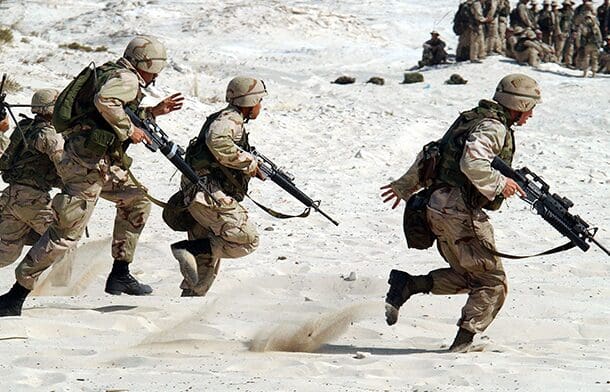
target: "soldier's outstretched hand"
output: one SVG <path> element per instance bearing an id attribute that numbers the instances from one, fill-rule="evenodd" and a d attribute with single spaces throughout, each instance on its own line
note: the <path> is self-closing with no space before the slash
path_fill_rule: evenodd
<path id="1" fill-rule="evenodd" d="M 153 116 L 157 116 L 167 114 L 173 111 L 181 109 L 183 105 L 184 97 L 180 93 L 176 93 L 164 99 L 151 109 Z"/>
<path id="2" fill-rule="evenodd" d="M 380 187 L 381 190 L 385 190 L 381 195 L 382 198 L 384 198 L 383 202 L 385 203 L 394 201 L 391 207 L 393 209 L 394 209 L 398 206 L 401 200 L 400 196 L 395 192 L 391 185 L 392 184 L 390 184 Z"/>

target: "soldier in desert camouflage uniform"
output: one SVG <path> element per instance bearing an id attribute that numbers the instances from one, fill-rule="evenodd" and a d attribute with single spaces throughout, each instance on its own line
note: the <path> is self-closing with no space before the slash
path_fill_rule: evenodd
<path id="1" fill-rule="evenodd" d="M 438 242 L 438 249 L 450 267 L 431 271 L 427 275 L 414 276 L 400 270 L 392 270 L 389 280 L 390 288 L 386 297 L 386 321 L 390 326 L 397 322 L 399 308 L 415 293 L 431 293 L 441 295 L 469 294 L 458 324 L 459 330 L 449 351 L 463 352 L 468 350 L 475 334 L 483 332 L 494 319 L 504 303 L 507 293 L 507 279 L 500 259 L 490 251 L 495 250 L 493 230 L 484 209 L 498 209 L 504 198 L 511 197 L 517 192 L 523 196 L 523 190 L 513 181 L 491 167 L 491 162 L 497 155 L 510 166 L 514 152 L 514 142 L 512 126 L 521 126 L 531 117 L 533 109 L 540 99 L 540 92 L 537 82 L 528 76 L 520 74 L 509 74 L 500 81 L 492 101 L 482 100 L 475 109 L 462 113 L 440 141 L 440 154 L 435 175 L 432 180 L 426 211 L 427 221 Z M 420 153 L 415 162 L 401 178 L 381 188 L 386 190 L 382 196 L 396 207 L 401 200 L 406 200 L 423 187 L 418 171 L 424 154 Z"/>
<path id="2" fill-rule="evenodd" d="M 481 2 L 478 0 L 473 0 L 470 7 L 471 11 L 469 24 L 470 38 L 470 53 L 469 58 L 471 62 L 479 62 L 486 57 L 486 50 L 484 30 L 484 26 L 490 22 L 491 18 L 484 16 L 483 9 Z"/>
<path id="3" fill-rule="evenodd" d="M 600 58 L 600 67 L 598 71 L 598 72 L 603 73 L 610 73 L 610 36 L 609 34 L 606 38 L 605 44 L 601 53 Z"/>
<path id="4" fill-rule="evenodd" d="M 67 251 L 75 247 L 82 235 L 99 197 L 116 203 L 117 208 L 112 243 L 113 267 L 106 282 L 105 291 L 111 294 L 145 295 L 152 292 L 150 286 L 139 283 L 129 272 L 129 264 L 133 259 L 135 248 L 150 211 L 150 203 L 146 198 L 145 191 L 128 178 L 126 171 L 130 161 L 124 154 L 123 144 L 129 140 L 134 143 L 149 141 L 142 130 L 134 126 L 125 112 L 124 107 L 128 107 L 144 116 L 158 116 L 179 109 L 182 105 L 182 98 L 176 93 L 152 108 L 138 109 L 143 96 L 141 88 L 151 84 L 167 63 L 165 46 L 155 38 L 148 36 L 138 36 L 130 42 L 121 58 L 116 62 L 109 62 L 95 69 L 95 76 L 89 76 L 74 98 L 73 111 L 74 119 L 65 133 L 64 155 L 58 167 L 58 172 L 64 184 L 62 192 L 53 199 L 52 206 L 58 218 L 28 253 L 16 269 L 17 281 L 11 290 L 0 297 L 0 316 L 20 315 L 23 303 L 41 273 L 55 262 L 61 259 Z"/>
<path id="5" fill-rule="evenodd" d="M 513 54 L 515 59 L 520 63 L 526 63 L 534 67 L 539 65 L 545 49 L 542 45 L 542 42 L 538 40 L 535 32 L 528 29 L 523 36 L 518 39 L 514 47 Z"/>
<path id="6" fill-rule="evenodd" d="M 585 5 L 585 13 L 581 23 L 578 27 L 578 31 L 577 35 L 580 41 L 579 47 L 578 60 L 577 62 L 581 70 L 583 70 L 583 77 L 587 77 L 588 69 L 591 68 L 592 73 L 592 77 L 595 77 L 599 67 L 599 52 L 601 48 L 603 40 L 598 20 L 594 13 L 594 4 L 588 1 Z"/>
<path id="7" fill-rule="evenodd" d="M 27 118 L 19 122 L 19 127 L 14 130 L 10 139 L 10 144 L 0 159 L 0 167 L 3 179 L 9 186 L 3 190 L 0 200 L 0 267 L 8 266 L 18 258 L 24 246 L 33 244 L 47 229 L 54 219 L 49 192 L 53 187 L 61 188 L 61 182 L 55 167 L 60 161 L 63 153 L 64 139 L 56 133 L 51 123 L 54 102 L 60 92 L 52 89 L 37 90 L 32 99 L 32 112 L 36 115 L 34 119 Z"/>
<path id="8" fill-rule="evenodd" d="M 184 178 L 182 182 L 182 190 L 189 213 L 195 221 L 188 233 L 189 240 L 181 241 L 171 245 L 172 251 L 179 262 L 184 279 L 181 285 L 183 296 L 204 296 L 210 288 L 218 272 L 221 258 L 239 258 L 251 253 L 256 249 L 259 243 L 259 236 L 253 224 L 249 221 L 246 209 L 239 203 L 245 196 L 250 178 L 254 176 L 259 176 L 258 161 L 249 151 L 248 134 L 245 129 L 245 123 L 258 117 L 261 107 L 261 100 L 267 93 L 264 82 L 250 77 L 236 77 L 229 82 L 226 93 L 227 107 L 209 116 L 198 137 L 191 142 L 186 154 L 186 160 L 210 186 L 212 193 L 221 204 L 217 206 L 208 195 Z"/>

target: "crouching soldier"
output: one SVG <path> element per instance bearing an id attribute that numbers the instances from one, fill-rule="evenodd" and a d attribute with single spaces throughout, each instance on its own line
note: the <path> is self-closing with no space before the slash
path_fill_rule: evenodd
<path id="1" fill-rule="evenodd" d="M 16 260 L 22 252 L 24 245 L 33 245 L 53 221 L 54 217 L 49 191 L 54 187 L 61 188 L 61 182 L 55 167 L 62 159 L 64 140 L 55 130 L 51 122 L 54 104 L 59 92 L 52 89 L 37 90 L 32 98 L 32 112 L 36 117 L 23 119 L 12 133 L 8 147 L 0 159 L 0 167 L 3 179 L 9 186 L 3 190 L 0 200 L 0 267 L 8 266 Z"/>
<path id="2" fill-rule="evenodd" d="M 511 74 L 504 77 L 497 86 L 493 101 L 481 100 L 476 108 L 462 113 L 437 144 L 439 153 L 434 174 L 423 178 L 419 176 L 424 154 L 420 153 L 415 162 L 401 178 L 381 188 L 386 190 L 382 195 L 396 207 L 401 200 L 420 199 L 416 204 L 410 200 L 407 204 L 411 210 L 414 204 L 422 205 L 417 209 L 424 224 L 415 225 L 417 230 L 428 225 L 433 240 L 424 242 L 420 237 L 406 237 L 420 239 L 419 248 L 431 247 L 435 237 L 441 255 L 448 264 L 447 268 L 436 269 L 425 275 L 415 276 L 399 270 L 392 270 L 389 279 L 390 287 L 386 297 L 386 321 L 390 326 L 397 322 L 400 307 L 414 294 L 425 293 L 444 295 L 467 294 L 468 298 L 457 324 L 459 329 L 449 351 L 463 352 L 468 350 L 476 333 L 482 332 L 491 324 L 503 305 L 507 294 L 507 278 L 500 258 L 496 255 L 492 225 L 483 209 L 498 210 L 504 199 L 517 194 L 526 195 L 517 183 L 491 167 L 491 161 L 497 156 L 510 165 L 512 161 L 515 147 L 512 127 L 524 125 L 540 100 L 540 90 L 536 81 L 523 74 Z M 423 188 L 423 193 L 412 196 Z"/>
<path id="3" fill-rule="evenodd" d="M 181 285 L 183 296 L 204 296 L 210 288 L 218 272 L 221 258 L 239 258 L 253 252 L 259 244 L 259 236 L 253 224 L 249 221 L 247 211 L 240 203 L 245 197 L 250 179 L 254 176 L 260 176 L 257 159 L 249 151 L 248 135 L 244 125 L 250 120 L 256 119 L 260 112 L 262 99 L 267 93 L 264 82 L 248 77 L 236 77 L 229 82 L 226 93 L 227 107 L 209 116 L 203 126 L 197 138 L 191 141 L 186 153 L 186 160 L 209 187 L 218 204 L 207 194 L 183 177 L 181 186 L 185 204 L 188 208 L 188 215 L 194 220 L 188 231 L 188 239 L 171 245 L 172 252 L 179 262 L 184 279 Z"/>

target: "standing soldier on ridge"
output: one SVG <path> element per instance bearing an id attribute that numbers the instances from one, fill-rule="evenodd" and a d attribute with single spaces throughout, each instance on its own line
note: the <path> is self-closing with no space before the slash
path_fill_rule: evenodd
<path id="1" fill-rule="evenodd" d="M 56 167 L 62 159 L 64 140 L 62 136 L 56 133 L 51 122 L 54 104 L 59 92 L 53 89 L 43 89 L 35 92 L 31 101 L 34 119 L 27 118 L 19 122 L 19 129 L 15 128 L 10 139 L 10 144 L 0 159 L 0 169 L 3 179 L 9 186 L 3 190 L 0 200 L 0 267 L 8 266 L 16 260 L 22 252 L 24 245 L 33 245 L 47 229 L 54 219 L 54 212 L 51 206 L 51 199 L 49 192 L 53 187 L 60 188 L 62 184 L 57 172 Z"/>
<path id="2" fill-rule="evenodd" d="M 492 101 L 482 99 L 476 109 L 462 113 L 438 143 L 439 153 L 434 175 L 420 178 L 420 166 L 423 162 L 423 153 L 419 154 L 415 162 L 401 178 L 381 188 L 387 190 L 381 195 L 396 208 L 401 200 L 407 200 L 424 187 L 423 205 L 423 216 L 436 238 L 438 249 L 450 267 L 431 271 L 425 275 L 414 276 L 399 270 L 392 270 L 389 279 L 390 287 L 386 297 L 386 321 L 390 326 L 397 322 L 400 307 L 413 295 L 419 293 L 430 293 L 441 295 L 469 294 L 458 323 L 459 330 L 449 350 L 453 352 L 467 352 L 476 333 L 481 333 L 491 324 L 503 305 L 507 294 L 507 280 L 500 258 L 492 253 L 495 249 L 493 230 L 488 217 L 482 208 L 494 210 L 500 208 L 502 201 L 518 193 L 525 195 L 517 183 L 491 167 L 491 162 L 497 155 L 510 166 L 514 153 L 514 137 L 512 127 L 524 125 L 540 99 L 540 90 L 535 80 L 523 74 L 511 74 L 504 77 L 499 83 Z"/>
<path id="3" fill-rule="evenodd" d="M 250 179 L 255 176 L 262 177 L 259 171 L 257 158 L 251 154 L 248 136 L 244 125 L 249 121 L 257 118 L 261 109 L 261 101 L 267 94 L 265 85 L 262 81 L 249 77 L 236 77 L 229 82 L 226 92 L 227 107 L 209 116 L 203 126 L 198 137 L 191 142 L 186 153 L 186 160 L 209 187 L 214 197 L 219 201 L 218 205 L 195 185 L 183 177 L 181 187 L 188 213 L 194 221 L 188 232 L 188 239 L 172 244 L 171 248 L 174 255 L 179 262 L 184 279 L 181 285 L 183 296 L 203 296 L 208 292 L 218 273 L 221 258 L 238 258 L 249 254 L 257 248 L 259 243 L 259 236 L 254 225 L 249 221 L 247 211 L 240 203 L 246 195 Z"/>
<path id="4" fill-rule="evenodd" d="M 484 59 L 486 55 L 484 29 L 484 25 L 490 22 L 490 19 L 484 16 L 481 2 L 478 0 L 473 0 L 471 7 L 471 17 L 469 22 L 470 38 L 470 54 L 469 58 L 471 62 L 480 63 L 482 59 Z"/>
<path id="5" fill-rule="evenodd" d="M 574 13 L 571 0 L 564 0 L 560 11 L 558 25 L 558 34 L 555 43 L 555 51 L 559 61 L 567 64 L 571 63 L 568 58 L 566 43 L 571 42 L 571 38 L 572 22 Z"/>
<path id="6" fill-rule="evenodd" d="M 150 286 L 139 283 L 129 272 L 129 263 L 133 260 L 136 244 L 150 212 L 150 203 L 146 198 L 145 190 L 135 184 L 126 174 L 130 161 L 124 151 L 124 143 L 130 141 L 134 143 L 149 141 L 144 131 L 134 126 L 123 108 L 128 107 L 144 116 L 159 116 L 181 108 L 183 98 L 177 93 L 151 108 L 138 109 L 144 93 L 140 89 L 153 83 L 167 62 L 166 50 L 163 44 L 152 36 L 138 36 L 130 41 L 122 57 L 116 62 L 109 62 L 93 70 L 87 68 L 60 94 L 55 110 L 53 122 L 59 132 L 58 124 L 65 125 L 65 145 L 63 158 L 57 169 L 64 185 L 62 193 L 55 196 L 52 205 L 57 215 L 57 219 L 27 254 L 16 269 L 16 282 L 10 291 L 0 297 L 0 316 L 20 315 L 24 301 L 42 272 L 76 246 L 84 231 L 99 197 L 115 202 L 117 207 L 112 243 L 113 267 L 107 279 L 105 291 L 111 294 L 145 295 L 152 292 Z"/>
<path id="7" fill-rule="evenodd" d="M 508 25 L 508 20 L 510 13 L 510 4 L 509 0 L 499 0 L 499 4 L 498 6 L 499 10 L 498 23 L 498 29 L 499 39 L 501 46 L 501 53 L 506 56 L 506 42 L 507 40 L 506 33 Z"/>
<path id="8" fill-rule="evenodd" d="M 585 13 L 581 23 L 578 27 L 578 36 L 580 40 L 580 49 L 577 62 L 583 72 L 583 77 L 587 77 L 589 66 L 592 72 L 592 77 L 595 77 L 599 67 L 599 54 L 603 41 L 597 18 L 595 16 L 593 3 L 589 2 L 585 6 Z"/>

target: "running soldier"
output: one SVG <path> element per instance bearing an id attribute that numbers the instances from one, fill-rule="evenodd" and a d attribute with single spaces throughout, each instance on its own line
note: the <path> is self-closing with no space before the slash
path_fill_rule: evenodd
<path id="1" fill-rule="evenodd" d="M 58 99 L 59 111 L 55 107 L 54 123 L 57 129 L 59 121 L 55 122 L 58 113 L 70 112 L 65 133 L 66 140 L 62 160 L 58 166 L 58 172 L 64 185 L 62 192 L 54 197 L 52 207 L 56 214 L 56 220 L 27 254 L 16 269 L 16 282 L 10 291 L 0 297 L 0 316 L 20 315 L 24 301 L 42 272 L 76 246 L 83 233 L 97 202 L 100 197 L 115 203 L 117 207 L 112 243 L 113 267 L 106 281 L 105 291 L 110 294 L 146 295 L 152 292 L 151 287 L 137 281 L 129 272 L 129 263 L 133 260 L 136 244 L 150 212 L 150 203 L 147 199 L 145 189 L 135 184 L 126 173 L 131 159 L 124 154 L 124 142 L 139 143 L 143 141 L 150 142 L 144 131 L 134 126 L 123 108 L 128 107 L 143 116 L 159 116 L 181 108 L 183 99 L 179 94 L 175 94 L 151 108 L 138 108 L 144 95 L 140 89 L 153 83 L 167 63 L 166 48 L 155 37 L 140 36 L 131 40 L 118 62 L 109 62 L 93 70 L 84 70 L 62 93 Z"/>
<path id="2" fill-rule="evenodd" d="M 425 275 L 415 276 L 399 270 L 392 270 L 389 277 L 390 287 L 386 297 L 386 321 L 390 326 L 397 322 L 400 307 L 413 295 L 419 293 L 429 293 L 440 295 L 469 294 L 458 323 L 459 330 L 449 350 L 453 352 L 467 352 L 472 343 L 475 334 L 483 332 L 491 324 L 504 303 L 508 289 L 506 276 L 500 258 L 491 253 L 495 250 L 493 229 L 483 209 L 497 210 L 504 200 L 518 193 L 524 197 L 524 191 L 513 181 L 491 167 L 491 162 L 497 155 L 510 166 L 514 152 L 514 135 L 512 127 L 524 125 L 531 116 L 534 108 L 540 100 L 540 90 L 536 81 L 528 76 L 520 74 L 511 74 L 504 77 L 497 86 L 493 101 L 481 100 L 478 106 L 472 110 L 462 113 L 438 143 L 440 154 L 434 175 L 429 178 L 420 178 L 419 174 L 424 154 L 419 154 L 414 163 L 401 178 L 381 188 L 387 190 L 381 195 L 396 208 L 402 199 L 406 201 L 423 187 L 426 195 L 425 219 L 436 238 L 438 249 L 450 267 L 431 271 Z"/>
<path id="3" fill-rule="evenodd" d="M 259 172 L 257 159 L 251 154 L 245 124 L 259 116 L 262 98 L 267 95 L 266 87 L 262 81 L 249 77 L 236 77 L 229 82 L 226 93 L 227 107 L 209 116 L 203 126 L 198 137 L 191 141 L 186 154 L 186 160 L 208 186 L 219 204 L 215 203 L 210 196 L 183 177 L 181 187 L 185 205 L 194 223 L 188 231 L 188 239 L 172 244 L 171 249 L 178 262 L 184 278 L 181 284 L 182 296 L 205 296 L 217 276 L 222 258 L 238 258 L 249 254 L 257 248 L 259 243 L 259 236 L 255 227 L 249 220 L 247 211 L 240 203 L 246 195 L 250 179 L 255 176 L 263 178 Z"/>
<path id="4" fill-rule="evenodd" d="M 0 159 L 0 168 L 4 182 L 9 186 L 4 189 L 0 198 L 0 267 L 8 266 L 18 258 L 25 245 L 33 245 L 47 229 L 54 219 L 54 212 L 51 206 L 51 198 L 49 192 L 52 188 L 60 188 L 62 184 L 57 172 L 56 167 L 62 159 L 64 140 L 62 136 L 56 133 L 52 123 L 53 107 L 59 91 L 51 89 L 37 90 L 31 99 L 33 119 L 27 118 L 19 122 L 18 126 L 13 130 L 8 147 Z"/>

